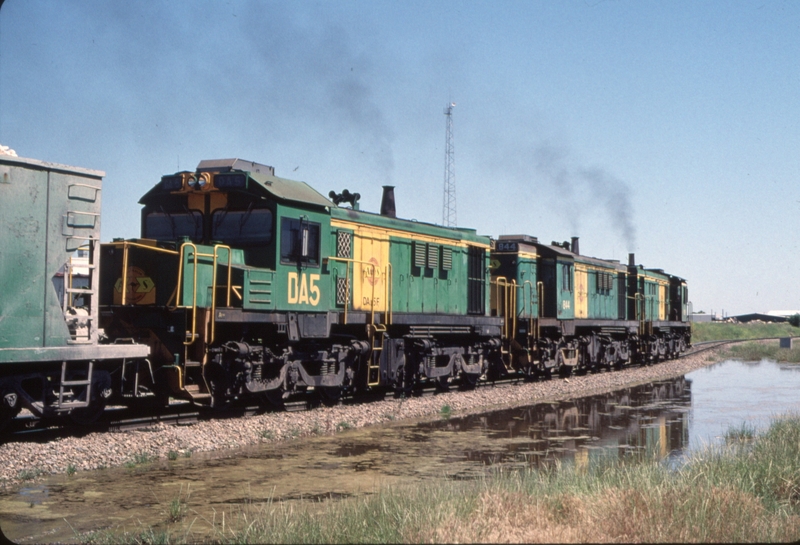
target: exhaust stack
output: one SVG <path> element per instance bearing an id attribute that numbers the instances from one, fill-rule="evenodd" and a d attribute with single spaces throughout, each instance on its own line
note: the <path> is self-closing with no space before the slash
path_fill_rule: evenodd
<path id="1" fill-rule="evenodd" d="M 572 238 L 571 236 L 571 250 L 573 254 L 579 255 L 580 254 L 579 247 L 579 237 L 577 237 L 573 236 Z"/>
<path id="2" fill-rule="evenodd" d="M 394 192 L 394 186 L 387 186 L 383 186 L 383 193 L 380 211 L 381 215 L 393 218 L 396 218 L 396 212 Z"/>
<path id="3" fill-rule="evenodd" d="M 636 265 L 635 258 L 635 254 L 633 253 L 629 253 L 629 257 L 628 264 L 630 267 L 635 267 Z"/>

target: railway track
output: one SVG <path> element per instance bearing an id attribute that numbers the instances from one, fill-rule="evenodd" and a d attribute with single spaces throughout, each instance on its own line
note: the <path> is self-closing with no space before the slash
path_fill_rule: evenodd
<path id="1" fill-rule="evenodd" d="M 20 416 L 10 423 L 3 436 L 5 440 L 22 440 L 42 443 L 69 436 L 82 436 L 90 433 L 119 432 L 150 428 L 159 425 L 169 425 L 178 426 L 195 424 L 204 420 L 239 418 L 283 410 L 287 412 L 303 412 L 322 406 L 321 400 L 310 396 L 308 399 L 288 401 L 279 409 L 262 405 L 236 405 L 223 409 L 211 409 L 194 405 L 187 401 L 175 401 L 165 408 L 139 408 L 113 407 L 107 408 L 102 418 L 93 424 L 71 425 L 61 420 L 38 419 L 31 416 Z M 678 359 L 689 357 L 727 345 L 755 341 L 778 340 L 779 336 L 767 338 L 695 342 L 688 351 L 681 355 Z M 347 405 L 371 402 L 396 398 L 395 392 L 378 392 L 363 394 L 356 397 L 348 396 L 341 399 L 338 403 Z M 477 388 L 494 387 L 503 387 L 525 380 L 522 376 L 488 382 L 478 382 Z M 415 397 L 425 397 L 432 396 L 442 391 L 433 385 L 414 391 Z"/>

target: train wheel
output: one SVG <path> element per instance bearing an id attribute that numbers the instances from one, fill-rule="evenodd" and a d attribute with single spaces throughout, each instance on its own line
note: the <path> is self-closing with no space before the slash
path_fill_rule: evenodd
<path id="1" fill-rule="evenodd" d="M 0 413 L 0 432 L 2 432 L 9 424 L 15 416 L 8 411 L 2 410 Z"/>
<path id="2" fill-rule="evenodd" d="M 12 391 L 6 390 L 0 399 L 0 432 L 2 432 L 21 410 L 18 395 Z"/>
<path id="3" fill-rule="evenodd" d="M 461 386 L 466 389 L 474 389 L 479 381 L 480 376 L 479 374 L 463 373 L 461 375 Z"/>
<path id="4" fill-rule="evenodd" d="M 209 386 L 211 393 L 211 407 L 214 409 L 224 409 L 230 406 L 232 400 L 226 396 L 226 389 L 224 385 L 228 383 L 224 377 L 218 377 L 208 381 Z"/>
<path id="5" fill-rule="evenodd" d="M 523 376 L 525 381 L 532 381 L 536 379 L 538 374 L 535 364 L 530 363 L 523 366 L 520 370 Z"/>
<path id="6" fill-rule="evenodd" d="M 75 423 L 82 426 L 93 424 L 100 418 L 104 411 L 106 406 L 105 400 L 101 399 L 94 399 L 88 407 L 73 409 L 69 414 L 70 419 Z"/>
<path id="7" fill-rule="evenodd" d="M 2 432 L 10 423 L 15 417 L 19 413 L 8 409 L 4 407 L 0 407 L 0 432 Z"/>
<path id="8" fill-rule="evenodd" d="M 442 391 L 440 392 L 445 392 L 449 391 L 450 383 L 450 376 L 441 376 L 436 379 L 436 384 L 437 390 Z"/>
<path id="9" fill-rule="evenodd" d="M 342 392 L 342 387 L 318 387 L 316 390 L 319 394 L 321 400 L 324 405 L 329 406 L 334 406 L 338 404 L 340 400 Z"/>
<path id="10" fill-rule="evenodd" d="M 285 407 L 283 396 L 283 391 L 280 387 L 276 389 L 270 390 L 263 392 L 262 397 L 273 409 L 278 410 L 283 410 Z"/>

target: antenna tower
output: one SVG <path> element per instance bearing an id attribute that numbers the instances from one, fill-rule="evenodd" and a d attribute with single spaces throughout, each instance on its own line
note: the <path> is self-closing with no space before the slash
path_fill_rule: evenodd
<path id="1" fill-rule="evenodd" d="M 443 225 L 449 227 L 456 227 L 457 223 L 456 204 L 456 192 L 454 162 L 453 135 L 453 130 L 452 111 L 455 106 L 455 102 L 451 102 L 444 110 L 446 117 L 446 136 L 445 159 L 444 190 L 443 213 Z"/>

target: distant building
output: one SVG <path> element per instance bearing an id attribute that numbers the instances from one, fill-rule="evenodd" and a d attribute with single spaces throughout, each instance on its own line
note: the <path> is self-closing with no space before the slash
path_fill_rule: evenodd
<path id="1" fill-rule="evenodd" d="M 730 317 L 731 318 L 741 323 L 746 323 L 756 321 L 775 323 L 788 321 L 788 317 L 796 313 L 793 312 L 787 316 L 781 315 L 774 315 L 770 313 L 765 314 L 761 313 L 754 313 Z"/>
<path id="2" fill-rule="evenodd" d="M 692 322 L 702 323 L 707 322 L 712 322 L 713 318 L 713 314 L 699 313 L 694 313 L 689 315 L 689 321 Z"/>

